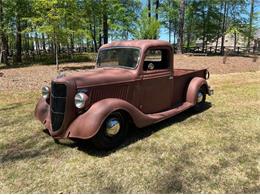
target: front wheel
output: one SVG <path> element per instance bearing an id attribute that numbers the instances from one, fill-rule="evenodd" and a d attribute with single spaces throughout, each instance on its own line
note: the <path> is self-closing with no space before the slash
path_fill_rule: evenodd
<path id="1" fill-rule="evenodd" d="M 102 125 L 101 128 L 97 134 L 93 137 L 92 141 L 95 147 L 101 149 L 111 149 L 116 147 L 122 143 L 127 134 L 128 130 L 128 124 L 123 114 L 119 112 L 112 112 L 106 119 Z"/>
<path id="2" fill-rule="evenodd" d="M 196 99 L 196 103 L 194 107 L 193 108 L 194 111 L 197 112 L 201 111 L 203 110 L 205 106 L 206 96 L 206 91 L 205 87 L 201 87 L 197 93 Z"/>

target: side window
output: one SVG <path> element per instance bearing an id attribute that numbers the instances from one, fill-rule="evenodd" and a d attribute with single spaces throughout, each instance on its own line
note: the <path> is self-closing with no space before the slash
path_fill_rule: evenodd
<path id="1" fill-rule="evenodd" d="M 143 70 L 146 71 L 150 71 L 154 70 L 165 69 L 169 68 L 170 64 L 169 61 L 169 53 L 167 49 L 149 49 L 146 53 L 145 60 L 144 58 Z"/>

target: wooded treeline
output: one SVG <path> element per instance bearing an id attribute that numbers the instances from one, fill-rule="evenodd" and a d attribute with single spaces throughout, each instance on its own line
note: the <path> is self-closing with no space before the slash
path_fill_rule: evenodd
<path id="1" fill-rule="evenodd" d="M 160 31 L 168 31 L 169 42 L 178 45 L 178 51 L 183 52 L 184 47 L 188 48 L 194 46 L 198 39 L 202 40 L 202 46 L 203 52 L 209 41 L 217 41 L 221 36 L 221 52 L 223 55 L 224 49 L 225 34 L 229 32 L 233 33 L 235 37 L 240 34 L 247 38 L 247 45 L 249 48 L 254 34 L 254 21 L 256 21 L 255 4 L 254 0 L 146 0 L 145 2 L 140 0 L 0 0 L 0 60 L 5 64 L 21 63 L 26 56 L 35 55 L 48 54 L 56 58 L 56 63 L 58 63 L 58 55 L 64 53 L 71 57 L 76 52 L 96 52 L 101 45 L 111 40 L 144 39 L 157 39 L 160 35 Z M 251 10 L 247 9 L 250 4 Z"/>

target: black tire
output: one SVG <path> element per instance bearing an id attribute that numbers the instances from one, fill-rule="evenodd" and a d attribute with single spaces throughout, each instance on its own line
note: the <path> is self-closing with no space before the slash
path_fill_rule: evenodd
<path id="1" fill-rule="evenodd" d="M 101 149 L 107 150 L 112 149 L 120 145 L 124 140 L 127 135 L 129 123 L 126 121 L 126 117 L 120 112 L 113 112 L 108 116 L 102 125 L 101 128 L 97 134 L 92 138 L 92 142 L 93 144 L 96 148 Z M 112 136 L 107 134 L 106 127 L 107 121 L 111 120 L 109 119 L 115 119 L 119 121 L 120 127 L 118 133 Z"/>
<path id="2" fill-rule="evenodd" d="M 198 112 L 202 111 L 205 107 L 206 95 L 206 91 L 205 86 L 202 86 L 199 90 L 196 97 L 196 102 L 198 98 L 198 94 L 201 93 L 202 95 L 202 99 L 199 103 L 198 101 L 193 108 L 193 111 Z"/>

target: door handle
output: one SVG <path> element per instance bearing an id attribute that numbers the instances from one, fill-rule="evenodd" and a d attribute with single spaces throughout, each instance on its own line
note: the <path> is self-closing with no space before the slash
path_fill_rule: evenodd
<path id="1" fill-rule="evenodd" d="M 172 80 L 173 78 L 173 76 L 169 76 L 169 80 Z"/>

